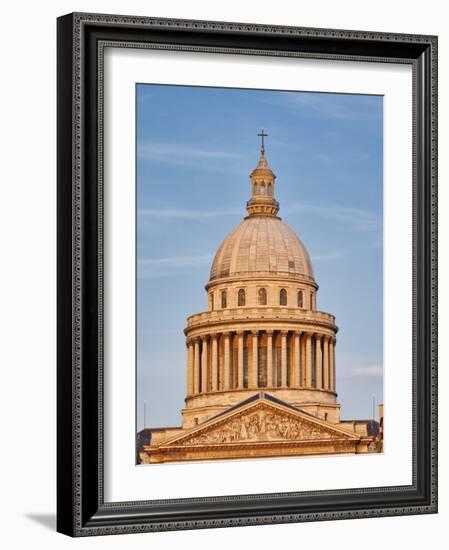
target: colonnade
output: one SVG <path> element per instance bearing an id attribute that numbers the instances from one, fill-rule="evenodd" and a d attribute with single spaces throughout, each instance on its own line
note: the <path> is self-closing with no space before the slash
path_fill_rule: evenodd
<path id="1" fill-rule="evenodd" d="M 315 332 L 288 330 L 258 330 L 254 331 L 234 331 L 187 338 L 187 396 L 220 391 L 230 391 L 236 389 L 281 388 L 315 388 L 335 391 L 335 337 Z"/>

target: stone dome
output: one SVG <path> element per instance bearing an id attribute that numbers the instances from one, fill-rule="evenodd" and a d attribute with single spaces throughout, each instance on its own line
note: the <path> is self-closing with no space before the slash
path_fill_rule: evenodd
<path id="1" fill-rule="evenodd" d="M 227 235 L 220 246 L 213 261 L 211 269 L 209 283 L 225 278 L 238 277 L 263 277 L 267 276 L 292 277 L 308 282 L 315 283 L 312 264 L 306 248 L 296 234 L 278 216 L 256 215 L 251 215 L 246 218 Z"/>

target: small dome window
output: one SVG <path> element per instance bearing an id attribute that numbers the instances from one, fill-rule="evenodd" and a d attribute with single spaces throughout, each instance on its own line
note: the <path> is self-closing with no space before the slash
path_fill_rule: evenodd
<path id="1" fill-rule="evenodd" d="M 287 304 L 287 292 L 284 288 L 280 290 L 280 295 L 279 302 L 281 306 L 286 306 Z"/>
<path id="2" fill-rule="evenodd" d="M 221 306 L 222 308 L 226 308 L 227 306 L 227 294 L 226 290 L 223 290 L 221 293 Z"/>
<path id="3" fill-rule="evenodd" d="M 297 294 L 297 307 L 299 308 L 303 308 L 303 291 L 300 289 L 298 289 Z"/>
<path id="4" fill-rule="evenodd" d="M 210 309 L 213 310 L 214 310 L 214 297 L 213 293 L 210 293 Z"/>
<path id="5" fill-rule="evenodd" d="M 267 194 L 270 195 L 272 194 L 272 187 L 271 183 L 268 183 L 267 188 Z"/>
<path id="6" fill-rule="evenodd" d="M 265 288 L 260 288 L 258 292 L 258 301 L 259 305 L 266 305 L 267 303 L 267 292 Z"/>
<path id="7" fill-rule="evenodd" d="M 245 306 L 246 301 L 245 290 L 243 289 L 239 289 L 238 294 L 238 306 Z"/>

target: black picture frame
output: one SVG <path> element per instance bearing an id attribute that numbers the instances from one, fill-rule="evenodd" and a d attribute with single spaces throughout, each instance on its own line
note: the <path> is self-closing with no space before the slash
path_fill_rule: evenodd
<path id="1" fill-rule="evenodd" d="M 58 356 L 58 458 L 57 531 L 72 536 L 79 536 L 339 519 L 430 513 L 437 513 L 437 37 L 432 36 L 293 27 L 79 13 L 59 17 L 57 22 L 58 38 L 57 77 L 58 85 L 57 244 Z M 102 286 L 103 282 L 102 253 L 103 231 L 101 120 L 102 46 L 104 42 L 128 45 L 164 44 L 166 48 L 191 49 L 260 55 L 294 55 L 314 58 L 403 63 L 412 64 L 413 71 L 413 395 L 413 484 L 405 486 L 274 494 L 246 495 L 153 501 L 133 502 L 105 503 L 103 497 L 103 441 Z"/>

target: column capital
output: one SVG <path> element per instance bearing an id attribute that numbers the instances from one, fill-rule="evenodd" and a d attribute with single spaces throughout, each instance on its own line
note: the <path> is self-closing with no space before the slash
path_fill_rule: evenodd
<path id="1" fill-rule="evenodd" d="M 258 330 L 251 330 L 251 334 L 254 336 L 258 336 L 258 335 L 260 331 Z"/>
<path id="2" fill-rule="evenodd" d="M 265 333 L 270 336 L 272 336 L 274 332 L 274 330 L 272 329 L 268 329 L 270 330 L 265 330 Z"/>
<path id="3" fill-rule="evenodd" d="M 227 339 L 229 339 L 231 334 L 230 331 L 225 331 L 227 332 L 223 332 L 222 335 Z"/>
<path id="4" fill-rule="evenodd" d="M 281 330 L 280 333 L 282 336 L 287 336 L 287 335 L 289 331 L 287 330 Z"/>
<path id="5" fill-rule="evenodd" d="M 240 330 L 236 331 L 237 336 L 241 337 L 242 336 L 244 335 L 245 331 L 243 330 Z"/>
<path id="6" fill-rule="evenodd" d="M 210 336 L 211 339 L 213 340 L 217 340 L 219 336 L 219 333 L 212 333 Z"/>

